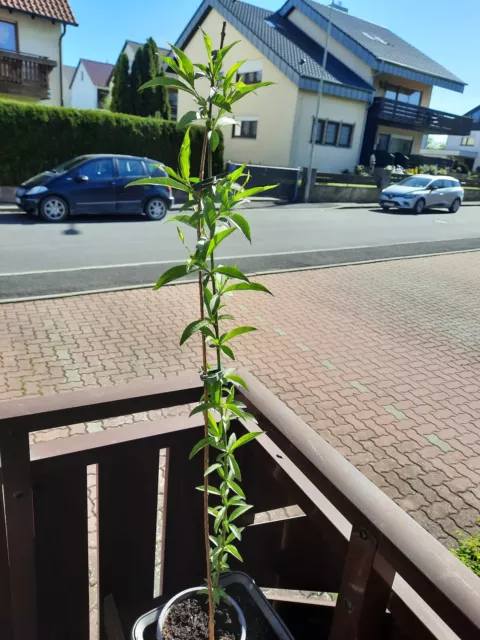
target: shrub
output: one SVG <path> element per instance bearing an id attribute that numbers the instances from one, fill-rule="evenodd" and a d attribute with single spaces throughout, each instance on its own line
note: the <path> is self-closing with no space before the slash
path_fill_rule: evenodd
<path id="1" fill-rule="evenodd" d="M 349 175 L 351 173 L 349 169 L 348 170 L 347 168 L 343 170 L 342 173 L 342 174 Z"/>
<path id="2" fill-rule="evenodd" d="M 457 549 L 452 549 L 452 553 L 464 564 L 468 567 L 480 578 L 480 531 L 471 536 L 466 536 L 459 533 L 459 545 Z M 480 525 L 480 520 L 478 522 Z"/>
<path id="3" fill-rule="evenodd" d="M 437 165 L 430 165 L 426 164 L 424 165 L 420 165 L 419 168 L 419 173 L 424 174 L 434 175 L 438 175 L 439 171 L 439 169 Z"/>
<path id="4" fill-rule="evenodd" d="M 79 155 L 97 153 L 108 153 L 146 156 L 169 165 L 176 165 L 178 155 L 183 139 L 183 132 L 176 129 L 176 123 L 155 118 L 144 118 L 121 114 L 114 114 L 104 111 L 95 111 L 39 106 L 0 100 L 0 129 L 1 133 L 0 156 L 0 185 L 17 185 L 36 174 L 54 167 L 64 161 Z M 198 174 L 203 137 L 203 127 L 191 127 L 192 167 Z M 220 173 L 223 169 L 223 139 L 220 135 L 220 142 L 213 159 L 213 172 Z"/>
<path id="5" fill-rule="evenodd" d="M 355 175 L 363 175 L 365 171 L 365 169 L 364 165 L 358 164 L 357 166 L 356 164 L 354 171 Z"/>

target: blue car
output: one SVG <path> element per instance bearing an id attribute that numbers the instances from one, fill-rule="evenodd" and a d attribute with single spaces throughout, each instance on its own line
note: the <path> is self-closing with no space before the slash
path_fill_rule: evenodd
<path id="1" fill-rule="evenodd" d="M 140 157 L 105 154 L 101 155 L 84 155 L 65 162 L 54 169 L 40 174 L 23 183 L 16 192 L 16 204 L 24 211 L 40 216 L 48 222 L 62 222 L 70 215 L 81 214 L 143 214 L 150 220 L 162 220 L 174 203 L 171 187 L 143 185 L 125 188 L 130 183 L 141 178 L 166 176 L 158 161 Z"/>

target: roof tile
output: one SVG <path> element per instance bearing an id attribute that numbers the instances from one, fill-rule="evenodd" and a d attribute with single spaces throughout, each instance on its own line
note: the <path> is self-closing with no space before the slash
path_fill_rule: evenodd
<path id="1" fill-rule="evenodd" d="M 75 17 L 69 4 L 68 0 L 0 0 L 0 7 L 17 10 L 46 18 L 54 19 L 69 24 L 76 25 Z"/>
<path id="2" fill-rule="evenodd" d="M 90 78 L 95 86 L 99 88 L 103 88 L 107 86 L 112 72 L 114 68 L 112 64 L 80 59 L 80 64 L 82 62 Z"/>

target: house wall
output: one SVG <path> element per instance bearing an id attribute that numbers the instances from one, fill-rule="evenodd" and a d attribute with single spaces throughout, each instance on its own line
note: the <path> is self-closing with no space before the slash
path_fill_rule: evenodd
<path id="1" fill-rule="evenodd" d="M 57 66 L 53 68 L 49 76 L 51 96 L 48 100 L 41 101 L 41 104 L 59 106 L 61 102 L 60 95 L 59 39 L 61 34 L 61 25 L 58 23 L 53 24 L 48 20 L 37 17 L 33 18 L 29 15 L 14 11 L 11 13 L 8 11 L 0 8 L 0 19 L 7 21 L 17 23 L 18 43 L 18 49 L 20 53 L 29 54 L 46 57 L 56 62 Z M 28 101 L 33 100 L 20 96 L 17 97 L 10 93 L 7 98 Z"/>
<path id="2" fill-rule="evenodd" d="M 314 160 L 313 166 L 320 172 L 340 172 L 346 169 L 352 170 L 359 161 L 368 105 L 362 102 L 323 95 L 320 110 L 320 119 L 326 119 L 347 124 L 353 124 L 354 128 L 351 147 L 347 148 L 322 145 L 315 145 Z M 313 119 L 316 113 L 317 99 L 317 94 L 299 90 L 290 163 L 293 166 L 308 167 L 311 150 L 311 138 Z"/>
<path id="3" fill-rule="evenodd" d="M 258 119 L 257 139 L 232 138 L 232 126 L 224 127 L 225 149 L 225 161 L 278 166 L 290 166 L 290 159 L 298 91 L 298 87 L 287 78 L 232 26 L 227 24 L 227 42 L 241 40 L 226 57 L 224 66 L 226 70 L 239 60 L 261 60 L 263 67 L 263 81 L 273 81 L 275 85 L 260 90 L 257 95 L 251 94 L 235 105 L 235 116 Z M 198 29 L 185 50 L 188 56 L 196 62 L 207 63 L 202 33 Z M 202 24 L 202 29 L 212 37 L 213 41 L 218 40 L 224 19 L 213 9 Z M 179 90 L 178 107 L 178 119 L 194 108 L 193 99 L 187 94 Z M 208 84 L 199 84 L 204 95 L 208 95 Z"/>
<path id="4" fill-rule="evenodd" d="M 98 91 L 87 72 L 83 63 L 80 63 L 75 76 L 71 89 L 71 106 L 78 109 L 98 109 Z"/>
<path id="5" fill-rule="evenodd" d="M 338 42 L 331 36 L 329 40 L 328 51 L 337 58 L 368 83 L 372 84 L 374 75 L 372 68 L 350 51 L 342 44 Z M 297 9 L 296 9 L 289 14 L 288 19 L 298 27 L 311 38 L 323 47 L 325 46 L 327 33 L 316 24 Z"/>
<path id="6" fill-rule="evenodd" d="M 480 166 L 480 131 L 475 130 L 470 132 L 469 137 L 475 138 L 475 146 L 462 146 L 461 143 L 463 136 L 448 136 L 445 149 L 444 151 L 458 151 L 460 155 L 465 154 L 466 157 L 472 157 L 472 154 L 476 153 L 476 157 L 474 159 L 473 170 Z"/>

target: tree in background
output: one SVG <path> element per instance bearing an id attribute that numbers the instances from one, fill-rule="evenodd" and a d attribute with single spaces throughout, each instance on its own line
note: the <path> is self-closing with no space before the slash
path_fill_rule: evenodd
<path id="1" fill-rule="evenodd" d="M 140 87 L 145 83 L 144 74 L 144 47 L 140 46 L 136 52 L 132 66 L 130 81 L 131 92 L 132 112 L 135 115 L 142 116 L 151 115 L 146 112 L 144 92 L 139 91 Z"/>
<path id="2" fill-rule="evenodd" d="M 167 120 L 171 118 L 171 113 L 167 87 L 160 85 L 153 90 L 148 92 L 144 92 L 143 104 L 145 113 L 143 114 L 151 116 L 156 115 L 161 118 Z M 151 36 L 147 41 L 143 48 L 143 81 L 145 83 L 154 78 L 164 75 L 163 67 L 160 63 L 157 44 Z"/>
<path id="3" fill-rule="evenodd" d="M 114 70 L 114 80 L 110 110 L 116 112 L 129 114 L 133 113 L 132 108 L 132 97 L 130 83 L 129 62 L 128 57 L 125 53 L 121 53 Z"/>

